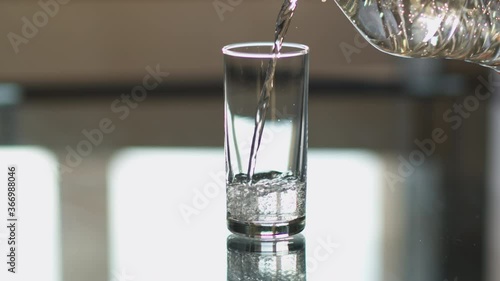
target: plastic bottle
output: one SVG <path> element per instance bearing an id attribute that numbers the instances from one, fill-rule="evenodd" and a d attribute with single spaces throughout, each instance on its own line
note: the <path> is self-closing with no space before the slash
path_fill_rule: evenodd
<path id="1" fill-rule="evenodd" d="M 362 35 L 374 46 L 382 51 L 393 55 L 405 57 L 438 57 L 468 61 L 491 67 L 500 73 L 500 0 L 351 0 L 336 0 L 338 5 Z"/>

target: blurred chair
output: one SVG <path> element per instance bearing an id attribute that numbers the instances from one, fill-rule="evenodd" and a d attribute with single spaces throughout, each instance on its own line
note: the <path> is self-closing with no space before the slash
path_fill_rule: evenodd
<path id="1" fill-rule="evenodd" d="M 12 144 L 16 143 L 17 139 L 17 120 L 16 116 L 17 112 L 17 107 L 21 101 L 22 97 L 22 91 L 21 87 L 15 84 L 0 84 L 0 144 Z"/>
<path id="2" fill-rule="evenodd" d="M 8 178 L 7 167 L 13 165 L 17 166 L 15 176 L 17 181 L 16 198 L 17 235 L 16 240 L 16 265 L 17 273 L 13 274 L 7 271 L 7 266 L 4 261 L 0 273 L 0 280 L 18 281 L 35 280 L 45 280 L 58 281 L 62 280 L 61 263 L 60 207 L 57 161 L 54 155 L 46 150 L 36 147 L 0 146 L 0 182 L 4 188 Z M 8 244 L 6 240 L 10 235 L 10 231 L 5 227 L 7 216 L 7 189 L 2 188 L 0 199 L 1 220 L 2 224 L 0 231 L 0 252 L 5 262 Z"/>

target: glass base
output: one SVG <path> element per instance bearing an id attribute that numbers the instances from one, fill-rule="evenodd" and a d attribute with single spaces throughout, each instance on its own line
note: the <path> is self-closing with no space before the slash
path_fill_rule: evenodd
<path id="1" fill-rule="evenodd" d="M 285 237 L 297 234 L 301 232 L 305 227 L 305 216 L 287 222 L 265 223 L 247 222 L 239 221 L 232 219 L 227 219 L 227 223 L 228 229 L 232 232 L 236 234 L 243 235 L 248 237 L 257 238 L 278 238 Z"/>

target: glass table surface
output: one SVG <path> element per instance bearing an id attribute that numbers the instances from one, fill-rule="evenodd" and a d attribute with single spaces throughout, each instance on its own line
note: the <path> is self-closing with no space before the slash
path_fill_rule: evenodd
<path id="1" fill-rule="evenodd" d="M 443 250 L 443 245 L 482 247 L 481 242 L 456 239 L 445 227 L 443 220 L 444 200 L 439 187 L 439 163 L 430 162 L 404 181 L 395 183 L 388 178 L 389 172 L 394 170 L 393 157 L 366 150 L 309 148 L 306 220 L 306 228 L 300 235 L 285 239 L 259 241 L 232 235 L 226 227 L 224 152 L 222 148 L 132 147 L 123 149 L 114 154 L 107 168 L 107 223 L 109 270 L 107 280 L 120 281 L 185 280 L 281 280 L 433 281 L 481 280 L 479 276 L 475 279 L 476 264 L 456 270 L 456 259 Z M 19 246 L 17 260 L 20 272 L 15 279 L 4 270 L 0 271 L 1 280 L 31 280 L 36 277 L 45 280 L 62 280 L 61 236 L 59 218 L 62 214 L 59 205 L 57 176 L 60 171 L 56 158 L 43 149 L 30 147 L 0 149 L 0 166 L 4 168 L 15 163 L 19 170 Z M 3 256 L 7 250 L 8 230 L 3 226 L 0 232 L 0 250 Z M 5 192 L 0 203 L 1 211 L 7 211 Z M 2 172 L 0 180 L 7 183 L 7 174 Z"/>

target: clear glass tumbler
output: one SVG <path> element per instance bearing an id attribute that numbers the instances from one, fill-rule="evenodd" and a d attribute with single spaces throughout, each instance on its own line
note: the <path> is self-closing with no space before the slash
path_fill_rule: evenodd
<path id="1" fill-rule="evenodd" d="M 307 149 L 307 117 L 309 66 L 309 47 L 300 44 L 284 43 L 279 55 L 272 54 L 272 42 L 232 44 L 224 47 L 225 123 L 225 140 L 227 221 L 229 230 L 235 233 L 257 238 L 282 237 L 298 233 L 304 229 L 305 224 Z M 261 99 L 261 94 L 269 64 L 275 58 L 276 65 L 272 91 L 267 99 L 265 121 L 260 142 L 255 158 L 255 162 L 251 163 L 252 145 L 258 122 L 257 112 Z"/>

